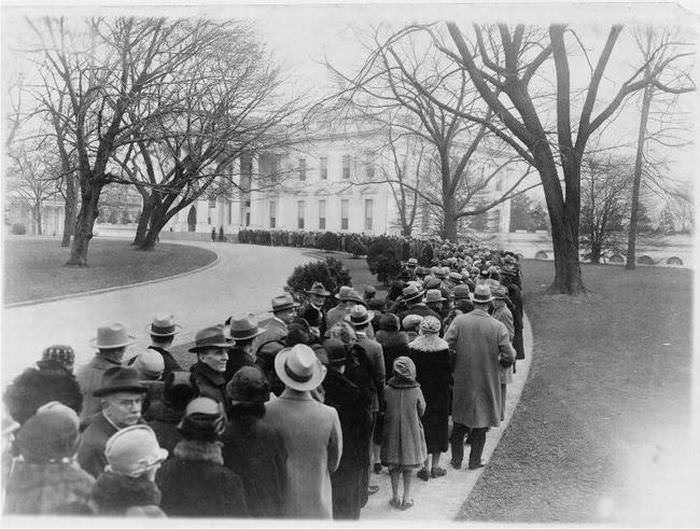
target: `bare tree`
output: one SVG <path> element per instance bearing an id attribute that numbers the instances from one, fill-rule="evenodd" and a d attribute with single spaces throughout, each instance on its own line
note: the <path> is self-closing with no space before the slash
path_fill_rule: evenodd
<path id="1" fill-rule="evenodd" d="M 629 212 L 629 191 L 632 179 L 631 161 L 611 156 L 585 155 L 581 171 L 581 243 L 588 251 L 592 263 L 599 263 L 606 252 L 618 252 L 621 247 L 621 238 L 624 232 L 625 221 Z"/>
<path id="2" fill-rule="evenodd" d="M 648 152 L 648 142 L 657 142 L 667 147 L 680 146 L 688 142 L 678 137 L 678 127 L 664 122 L 668 115 L 673 114 L 678 95 L 695 90 L 695 84 L 688 74 L 689 68 L 680 69 L 676 67 L 677 59 L 683 56 L 689 57 L 690 53 L 679 54 L 674 50 L 679 46 L 675 36 L 668 30 L 657 30 L 651 27 L 636 30 L 635 35 L 636 43 L 644 61 L 644 71 L 647 76 L 653 76 L 653 81 L 645 86 L 643 90 L 633 180 L 631 191 L 631 202 L 626 261 L 626 270 L 636 269 L 636 248 L 639 214 L 640 192 L 645 174 L 647 183 L 651 185 L 660 181 L 664 183 L 655 187 L 664 194 L 671 191 L 668 179 L 658 178 L 658 160 L 653 160 L 652 154 Z M 654 130 L 650 130 L 650 116 L 655 97 L 662 104 L 656 106 L 661 115 Z M 651 176 L 656 173 L 657 179 Z"/>
<path id="3" fill-rule="evenodd" d="M 385 124 L 397 130 L 395 135 L 410 134 L 429 144 L 438 163 L 433 189 L 415 187 L 395 178 L 390 181 L 415 193 L 433 208 L 441 211 L 441 236 L 452 241 L 457 241 L 458 222 L 461 218 L 480 214 L 511 198 L 529 173 L 529 166 L 498 195 L 478 204 L 477 200 L 515 159 L 504 154 L 498 140 L 491 136 L 488 126 L 464 118 L 462 114 L 477 115 L 486 123 L 491 119 L 491 112 L 483 104 L 464 70 L 455 67 L 451 61 L 445 61 L 429 41 L 409 30 L 402 30 L 384 39 L 380 38 L 380 28 L 374 33 L 371 51 L 357 74 L 353 76 L 347 75 L 328 65 L 342 83 L 342 89 L 335 97 L 351 109 L 351 116 L 359 113 L 362 118 Z M 484 160 L 499 160 L 485 172 Z M 485 146 L 490 156 L 480 156 L 480 150 Z"/>
<path id="4" fill-rule="evenodd" d="M 34 140 L 21 143 L 8 151 L 10 162 L 6 191 L 9 201 L 24 206 L 30 210 L 33 218 L 33 232 L 39 235 L 43 235 L 43 207 L 46 201 L 56 196 L 59 191 L 58 187 L 60 167 L 60 162 L 52 151 L 38 141 Z"/>
<path id="5" fill-rule="evenodd" d="M 455 23 L 447 23 L 447 29 L 456 51 L 446 45 L 440 35 L 430 27 L 421 29 L 430 31 L 438 48 L 458 66 L 466 71 L 480 95 L 499 121 L 493 122 L 452 109 L 456 114 L 483 124 L 494 134 L 507 143 L 526 161 L 537 169 L 543 187 L 550 219 L 555 263 L 555 276 L 548 291 L 575 294 L 583 289 L 579 257 L 580 177 L 581 164 L 588 141 L 615 113 L 629 96 L 656 81 L 668 65 L 685 55 L 670 51 L 666 59 L 649 69 L 646 62 L 627 77 L 609 101 L 595 112 L 600 87 L 623 26 L 612 25 L 597 61 L 592 63 L 583 49 L 590 68 L 590 78 L 586 87 L 579 93 L 584 94 L 577 125 L 573 123 L 573 104 L 569 57 L 572 45 L 582 47 L 581 38 L 565 25 L 553 24 L 546 31 L 520 24 L 512 28 L 505 24 L 491 25 L 473 25 L 471 44 L 465 39 L 465 35 Z M 531 82 L 551 58 L 554 64 L 555 97 L 548 99 L 542 94 L 531 94 Z M 550 141 L 551 134 L 546 119 L 548 115 L 556 115 L 556 141 Z M 661 44 L 653 56 L 667 47 Z M 539 85 L 550 82 L 545 75 Z M 553 106 L 545 105 L 551 99 Z"/>
<path id="6" fill-rule="evenodd" d="M 35 97 L 44 113 L 65 126 L 66 140 L 75 151 L 81 198 L 68 265 L 86 266 L 89 242 L 93 235 L 92 230 L 97 217 L 100 194 L 105 185 L 119 178 L 111 157 L 120 146 L 133 140 L 133 124 L 125 119 L 129 111 L 148 98 L 170 73 L 193 61 L 201 49 L 214 46 L 221 35 L 220 24 L 209 21 L 192 21 L 119 17 L 114 19 L 90 19 L 71 25 L 64 19 L 27 20 L 39 45 L 31 50 L 40 68 L 41 83 L 34 88 Z M 141 124 L 160 118 L 162 109 L 152 108 L 152 114 L 139 116 Z M 62 97 L 67 97 L 67 103 L 60 112 L 57 102 Z"/>

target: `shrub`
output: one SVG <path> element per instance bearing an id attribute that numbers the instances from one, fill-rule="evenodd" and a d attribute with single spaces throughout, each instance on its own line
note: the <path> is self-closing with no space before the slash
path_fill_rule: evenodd
<path id="1" fill-rule="evenodd" d="M 378 280 L 387 285 L 390 281 L 398 276 L 402 268 L 400 256 L 401 254 L 401 248 L 391 240 L 387 238 L 380 238 L 371 244 L 367 252 L 367 263 L 371 273 L 375 274 Z"/>
<path id="2" fill-rule="evenodd" d="M 348 270 L 344 268 L 342 264 L 339 260 L 332 257 L 329 257 L 322 261 L 321 260 L 308 263 L 296 267 L 287 281 L 287 289 L 298 300 L 304 298 L 304 291 L 309 289 L 314 282 L 318 281 L 322 283 L 328 291 L 334 293 L 343 285 L 351 286 L 351 278 Z"/>
<path id="3" fill-rule="evenodd" d="M 352 238 L 347 241 L 345 250 L 353 255 L 354 258 L 358 258 L 359 256 L 367 254 L 367 248 L 359 241 L 353 238 Z"/>
<path id="4" fill-rule="evenodd" d="M 14 223 L 12 226 L 11 230 L 12 234 L 21 235 L 22 235 L 26 234 L 26 227 L 24 224 L 20 223 Z"/>
<path id="5" fill-rule="evenodd" d="M 340 240 L 337 234 L 330 232 L 326 232 L 318 238 L 318 248 L 324 250 L 331 251 L 335 251 L 339 249 L 340 245 Z"/>

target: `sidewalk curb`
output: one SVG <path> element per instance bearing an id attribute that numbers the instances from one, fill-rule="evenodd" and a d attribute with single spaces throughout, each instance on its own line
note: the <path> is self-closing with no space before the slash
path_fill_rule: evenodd
<path id="1" fill-rule="evenodd" d="M 75 298 L 86 297 L 110 292 L 155 284 L 160 282 L 172 280 L 208 270 L 218 265 L 220 261 L 220 254 L 214 250 L 209 250 L 216 254 L 215 260 L 201 267 L 173 275 L 140 282 L 97 289 L 72 294 L 68 294 L 35 300 L 31 300 L 2 305 L 4 310 L 60 301 Z M 168 244 L 174 244 L 187 245 L 185 240 L 185 243 L 177 242 L 168 242 Z"/>
<path id="2" fill-rule="evenodd" d="M 411 487 L 416 506 L 408 511 L 399 511 L 391 508 L 388 503 L 391 496 L 391 487 L 388 473 L 385 468 L 380 476 L 370 472 L 370 483 L 380 485 L 380 491 L 370 497 L 366 506 L 361 512 L 361 521 L 389 520 L 401 520 L 407 522 L 429 519 L 433 524 L 455 521 L 485 467 L 474 472 L 464 468 L 456 470 L 449 466 L 449 451 L 442 454 L 440 465 L 447 469 L 447 476 L 423 482 L 414 476 Z M 483 456 L 488 467 L 488 462 L 508 425 L 520 400 L 523 388 L 527 382 L 533 354 L 533 338 L 531 325 L 528 316 L 523 314 L 523 336 L 526 358 L 517 362 L 517 372 L 514 376 L 514 380 L 508 387 L 504 420 L 498 428 L 492 428 L 487 435 Z"/>

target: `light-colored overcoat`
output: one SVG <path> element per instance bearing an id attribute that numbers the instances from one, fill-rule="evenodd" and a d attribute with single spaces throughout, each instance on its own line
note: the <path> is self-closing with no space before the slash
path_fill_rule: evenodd
<path id="1" fill-rule="evenodd" d="M 285 516 L 289 518 L 332 518 L 332 491 L 330 474 L 337 469 L 342 453 L 342 434 L 339 419 L 336 410 L 313 399 L 309 392 L 299 392 L 286 388 L 279 398 L 266 403 L 265 420 L 281 433 L 287 452 L 287 478 L 284 507 Z"/>
<path id="2" fill-rule="evenodd" d="M 451 349 L 455 351 L 452 421 L 473 428 L 495 427 L 500 424 L 501 404 L 501 385 L 499 377 L 500 365 L 498 359 L 499 351 L 514 358 L 514 352 L 505 325 L 491 317 L 488 313 L 478 307 L 472 312 L 455 317 L 444 337 Z"/>

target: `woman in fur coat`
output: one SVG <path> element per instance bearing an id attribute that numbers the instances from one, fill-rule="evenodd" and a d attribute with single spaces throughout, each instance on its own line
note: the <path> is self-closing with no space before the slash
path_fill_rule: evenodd
<path id="1" fill-rule="evenodd" d="M 248 517 L 248 510 L 241 480 L 235 473 L 225 466 L 220 443 L 217 439 L 224 426 L 222 408 L 220 404 L 206 397 L 198 397 L 188 404 L 183 420 L 178 427 L 184 439 L 177 444 L 174 450 L 174 456 L 163 464 L 156 477 L 156 481 L 162 493 L 162 508 L 169 517 Z"/>
<path id="2" fill-rule="evenodd" d="M 416 365 L 416 380 L 420 384 L 426 403 L 426 410 L 422 418 L 428 454 L 422 469 L 417 473 L 418 477 L 426 481 L 431 477 L 435 478 L 446 475 L 446 470 L 438 465 L 442 452 L 446 452 L 448 448 L 448 423 L 450 400 L 450 380 L 452 368 L 452 360 L 447 342 L 438 336 L 440 329 L 440 323 L 438 319 L 428 315 L 420 324 L 420 335 L 408 345 L 410 350 L 409 356 Z M 429 466 L 432 458 L 432 467 Z"/>

